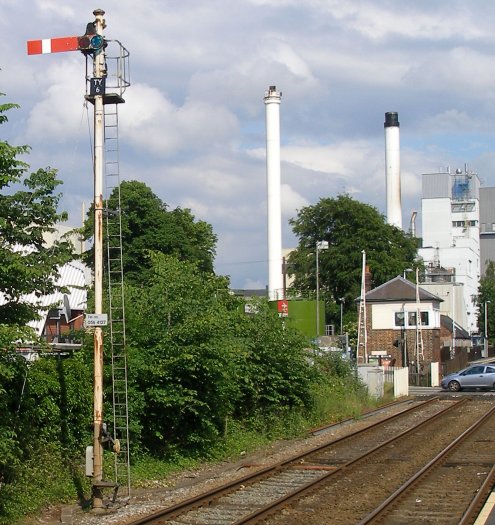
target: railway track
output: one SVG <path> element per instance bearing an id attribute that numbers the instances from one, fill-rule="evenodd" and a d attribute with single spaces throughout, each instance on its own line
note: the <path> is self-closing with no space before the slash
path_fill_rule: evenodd
<path id="1" fill-rule="evenodd" d="M 434 522 L 466 525 L 474 522 L 495 482 L 494 448 L 495 422 L 495 406 L 485 415 L 480 418 L 469 428 L 443 450 L 415 475 L 404 484 L 371 514 L 361 521 L 360 525 L 384 523 L 404 524 Z M 456 475 L 451 475 L 454 469 Z"/>
<path id="2" fill-rule="evenodd" d="M 358 524 L 367 514 L 374 520 L 386 519 L 370 515 L 386 499 L 458 437 L 459 432 L 453 424 L 461 413 L 471 426 L 486 412 L 486 405 L 472 404 L 466 399 L 452 401 L 433 398 L 356 432 L 332 441 L 275 465 L 260 470 L 250 475 L 132 523 L 132 525 L 157 524 L 196 525 L 238 525 L 263 522 L 287 525 L 291 523 L 325 523 L 321 516 L 332 516 L 328 523 Z M 415 523 L 410 518 L 406 523 Z M 358 499 L 359 494 L 367 497 Z"/>

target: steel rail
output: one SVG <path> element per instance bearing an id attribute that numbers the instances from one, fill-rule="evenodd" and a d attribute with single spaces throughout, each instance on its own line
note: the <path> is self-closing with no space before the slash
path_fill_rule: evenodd
<path id="1" fill-rule="evenodd" d="M 360 419 L 365 419 L 381 413 L 394 407 L 399 406 L 403 404 L 409 404 L 414 403 L 415 399 L 406 399 L 385 404 L 373 409 L 365 411 L 360 414 Z M 351 417 L 337 422 L 321 426 L 310 430 L 309 433 L 311 435 L 316 436 L 324 434 L 333 429 L 355 422 L 356 418 Z M 440 399 L 437 395 L 434 398 L 430 398 L 429 402 L 430 401 Z"/>
<path id="2" fill-rule="evenodd" d="M 460 521 L 458 525 L 470 525 L 475 522 L 485 503 L 493 489 L 495 482 L 495 464 L 491 469 L 488 475 L 466 511 Z"/>
<path id="3" fill-rule="evenodd" d="M 340 437 L 296 455 L 276 464 L 267 467 L 194 497 L 161 510 L 130 523 L 129 525 L 144 525 L 163 518 L 172 519 L 189 511 L 202 506 L 208 505 L 216 499 L 239 488 L 244 488 L 288 468 L 304 459 L 336 444 L 352 439 L 409 413 L 420 409 L 438 400 L 437 396 L 407 409 L 396 413 L 385 419 L 371 424 L 351 434 Z M 396 438 L 401 437 L 440 416 L 467 401 L 466 399 L 461 399 L 420 424 L 400 434 Z M 272 507 L 285 506 L 288 498 L 283 498 L 259 510 L 267 510 Z M 347 463 L 324 475 L 324 479 L 361 459 L 361 457 Z M 249 523 L 259 512 L 248 515 L 245 520 L 235 522 L 236 524 Z M 302 491 L 310 490 L 315 483 L 311 483 L 303 486 Z M 383 447 L 384 442 L 367 453 L 371 454 Z M 299 497 L 299 491 L 289 495 L 293 500 Z M 394 440 L 393 438 L 385 443 L 386 444 Z"/>
<path id="4" fill-rule="evenodd" d="M 235 522 L 231 525 L 252 525 L 266 518 L 285 507 L 290 503 L 300 499 L 309 493 L 313 492 L 319 485 L 323 485 L 329 478 L 358 463 L 366 460 L 374 454 L 389 445 L 402 439 L 408 435 L 429 424 L 468 401 L 464 398 L 454 404 L 426 419 L 417 425 L 399 434 L 380 444 L 363 454 L 330 471 L 321 477 L 308 483 L 297 490 L 283 497 L 278 499 Z"/>
<path id="5" fill-rule="evenodd" d="M 361 521 L 357 525 L 367 525 L 373 523 L 378 523 L 391 509 L 394 504 L 409 490 L 418 483 L 429 473 L 438 466 L 456 449 L 475 431 L 481 427 L 495 412 L 495 406 L 467 429 L 413 476 L 405 483 L 400 487 L 378 507 Z"/>

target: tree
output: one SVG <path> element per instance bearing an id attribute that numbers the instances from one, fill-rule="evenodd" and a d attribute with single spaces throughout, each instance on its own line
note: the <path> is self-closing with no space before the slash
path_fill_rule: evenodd
<path id="1" fill-rule="evenodd" d="M 3 299 L 0 308 L 0 415 L 0 481 L 3 485 L 0 497 L 0 519 L 8 505 L 10 484 L 18 475 L 18 471 L 30 457 L 36 455 L 33 435 L 38 437 L 38 429 L 47 427 L 47 423 L 39 403 L 33 402 L 32 411 L 25 410 L 25 404 L 29 398 L 29 385 L 28 370 L 35 370 L 40 364 L 32 364 L 29 369 L 24 358 L 17 353 L 16 347 L 19 342 L 34 342 L 35 334 L 25 323 L 37 318 L 39 306 L 35 298 L 55 292 L 59 266 L 72 259 L 72 245 L 65 241 L 58 241 L 47 247 L 44 241 L 44 235 L 55 230 L 55 224 L 66 219 L 68 215 L 57 211 L 61 194 L 54 193 L 59 183 L 56 170 L 47 167 L 28 174 L 29 166 L 26 162 L 19 160 L 19 156 L 29 153 L 29 146 L 13 146 L 5 141 L 0 141 L 0 293 Z M 19 106 L 12 104 L 0 104 L 0 125 L 8 121 L 6 112 Z M 34 424 L 35 414 L 40 420 L 39 428 Z M 47 383 L 41 379 L 40 384 Z"/>
<path id="2" fill-rule="evenodd" d="M 53 193 L 61 181 L 57 180 L 57 171 L 51 168 L 40 169 L 28 175 L 29 165 L 18 159 L 19 155 L 28 153 L 29 146 L 11 146 L 7 141 L 0 141 L 0 292 L 4 297 L 4 304 L 0 306 L 0 324 L 21 325 L 37 317 L 38 306 L 33 298 L 52 293 L 57 288 L 55 283 L 59 267 L 72 259 L 72 245 L 67 241 L 57 241 L 48 248 L 44 241 L 44 234 L 55 231 L 55 224 L 67 219 L 67 213 L 57 211 L 61 194 Z M 0 124 L 7 121 L 6 111 L 18 107 L 14 104 L 2 104 L 0 108 Z M 28 299 L 22 297 L 28 294 L 32 296 Z"/>
<path id="3" fill-rule="evenodd" d="M 311 402 L 311 385 L 315 372 L 307 358 L 307 340 L 298 332 L 284 326 L 267 304 L 260 304 L 256 316 L 247 316 L 242 309 L 243 302 L 228 291 L 228 279 L 199 271 L 196 265 L 159 253 L 150 254 L 152 271 L 146 283 L 128 286 L 126 298 L 127 313 L 126 317 L 127 337 L 133 381 L 131 387 L 131 419 L 138 418 L 143 446 L 159 454 L 176 447 L 189 451 L 203 450 L 222 435 L 227 419 L 248 419 L 257 414 L 279 413 L 290 408 L 309 406 Z"/>
<path id="4" fill-rule="evenodd" d="M 377 286 L 398 275 L 402 275 L 405 268 L 417 266 L 417 240 L 394 226 L 387 224 L 384 217 L 374 207 L 357 201 L 347 195 L 340 195 L 336 198 L 323 198 L 315 205 L 303 208 L 290 223 L 299 240 L 298 248 L 289 255 L 289 272 L 295 276 L 293 287 L 298 290 L 314 291 L 316 287 L 316 242 L 321 241 L 328 241 L 329 249 L 319 251 L 319 283 L 322 296 L 334 304 L 343 300 L 345 309 L 354 309 L 354 299 L 360 295 L 362 264 L 362 251 L 366 251 L 366 259 L 371 271 L 374 286 Z M 335 322 L 337 322 L 338 308 L 335 308 Z"/>
<path id="5" fill-rule="evenodd" d="M 495 261 L 489 261 L 486 268 L 484 276 L 480 280 L 478 300 L 479 313 L 478 316 L 478 324 L 480 333 L 485 334 L 485 308 L 487 308 L 487 317 L 488 338 L 493 340 L 495 336 Z"/>
<path id="6" fill-rule="evenodd" d="M 130 368 L 134 369 L 134 378 L 138 392 L 144 393 L 145 408 L 134 415 L 141 420 L 144 445 L 158 452 L 177 446 L 187 449 L 199 449 L 218 437 L 224 424 L 224 418 L 232 412 L 232 408 L 239 396 L 236 370 L 242 353 L 232 334 L 232 315 L 237 316 L 238 300 L 229 294 L 225 278 L 200 272 L 193 263 L 180 261 L 175 257 L 157 253 L 148 254 L 153 271 L 144 286 L 137 284 L 128 287 L 126 302 L 127 308 L 128 345 L 131 357 Z"/>
<path id="7" fill-rule="evenodd" d="M 107 203 L 108 214 L 118 209 L 119 190 L 122 226 L 123 267 L 127 278 L 137 281 L 145 280 L 143 273 L 150 269 L 149 260 L 146 255 L 148 250 L 176 256 L 182 260 L 196 263 L 201 271 L 212 272 L 215 252 L 216 237 L 210 225 L 203 221 L 196 221 L 190 210 L 179 208 L 169 211 L 166 203 L 160 200 L 145 183 L 134 181 L 123 181 L 118 188 L 114 190 Z M 86 238 L 90 238 L 93 231 L 93 210 L 89 211 L 89 220 L 85 223 L 84 234 Z M 87 255 L 87 263 L 92 266 L 92 249 Z M 114 225 L 109 235 L 117 234 Z"/>

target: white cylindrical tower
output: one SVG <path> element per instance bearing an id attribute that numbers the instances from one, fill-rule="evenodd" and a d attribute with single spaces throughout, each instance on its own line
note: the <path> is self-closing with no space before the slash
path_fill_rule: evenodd
<path id="1" fill-rule="evenodd" d="M 400 170 L 400 142 L 398 112 L 387 112 L 385 115 L 385 121 L 384 125 L 385 131 L 385 153 L 386 175 L 386 198 L 387 222 L 390 224 L 402 229 L 401 191 Z"/>
<path id="2" fill-rule="evenodd" d="M 266 112 L 266 156 L 267 190 L 268 238 L 268 294 L 269 300 L 283 299 L 282 251 L 281 204 L 280 145 L 280 112 L 281 92 L 276 91 L 276 86 L 270 86 L 264 97 Z"/>

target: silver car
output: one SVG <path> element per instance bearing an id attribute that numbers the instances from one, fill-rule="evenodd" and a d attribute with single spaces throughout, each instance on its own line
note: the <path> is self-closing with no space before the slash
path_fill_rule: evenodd
<path id="1" fill-rule="evenodd" d="M 478 364 L 470 366 L 456 373 L 450 374 L 444 377 L 441 382 L 442 388 L 455 392 L 465 388 L 478 388 L 495 389 L 495 364 L 489 363 L 491 364 Z"/>

